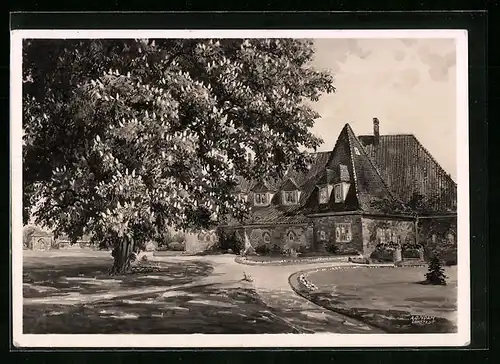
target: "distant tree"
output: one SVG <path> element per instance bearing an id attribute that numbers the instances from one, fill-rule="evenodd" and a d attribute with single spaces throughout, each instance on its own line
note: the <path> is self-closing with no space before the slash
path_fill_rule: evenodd
<path id="1" fill-rule="evenodd" d="M 36 228 L 33 226 L 28 225 L 28 226 L 23 227 L 23 245 L 25 248 L 29 248 L 31 247 L 31 243 L 32 237 L 35 233 L 36 232 Z"/>
<path id="2" fill-rule="evenodd" d="M 446 276 L 440 260 L 438 255 L 434 254 L 430 260 L 428 266 L 428 272 L 425 276 L 425 282 L 429 284 L 436 285 L 446 285 Z"/>
<path id="3" fill-rule="evenodd" d="M 311 62 L 314 54 L 313 41 L 298 39 L 236 39 L 66 40 L 28 40 L 23 44 L 23 178 L 25 218 L 35 202 L 42 201 L 34 213 L 37 220 L 54 229 L 56 234 L 65 233 L 74 241 L 87 232 L 91 232 L 93 241 L 113 249 L 114 262 L 111 273 L 124 273 L 130 269 L 130 258 L 150 240 L 158 238 L 167 227 L 179 229 L 204 228 L 217 224 L 222 216 L 231 215 L 241 220 L 248 212 L 248 204 L 229 193 L 237 182 L 237 176 L 256 178 L 261 176 L 280 177 L 290 165 L 298 169 L 305 169 L 308 162 L 304 149 L 315 149 L 322 142 L 309 131 L 318 115 L 305 101 L 317 101 L 322 92 L 334 92 L 331 74 L 313 69 Z M 254 164 L 247 159 L 247 151 L 254 153 Z"/>

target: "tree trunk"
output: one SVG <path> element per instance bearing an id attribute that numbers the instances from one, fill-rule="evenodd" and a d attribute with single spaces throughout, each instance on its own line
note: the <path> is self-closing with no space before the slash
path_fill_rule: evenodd
<path id="1" fill-rule="evenodd" d="M 116 244 L 113 250 L 112 254 L 114 258 L 113 265 L 111 269 L 111 274 L 115 275 L 118 274 L 124 274 L 129 273 L 131 269 L 131 265 L 134 249 L 134 243 L 133 239 L 129 238 L 125 238 Z"/>

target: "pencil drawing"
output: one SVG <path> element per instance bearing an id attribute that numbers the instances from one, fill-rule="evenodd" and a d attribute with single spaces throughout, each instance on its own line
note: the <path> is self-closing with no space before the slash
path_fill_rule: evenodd
<path id="1" fill-rule="evenodd" d="M 455 127 L 455 42 L 451 39 L 171 39 L 23 39 L 23 333 L 28 334 L 128 334 L 400 333 L 452 333 L 457 331 L 457 202 Z"/>

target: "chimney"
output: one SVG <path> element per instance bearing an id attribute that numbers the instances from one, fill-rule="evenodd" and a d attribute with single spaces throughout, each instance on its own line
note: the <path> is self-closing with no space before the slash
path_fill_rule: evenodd
<path id="1" fill-rule="evenodd" d="M 379 122 L 378 118 L 373 118 L 373 135 L 374 137 L 373 142 L 374 146 L 377 146 L 379 143 L 380 136 L 379 127 Z"/>

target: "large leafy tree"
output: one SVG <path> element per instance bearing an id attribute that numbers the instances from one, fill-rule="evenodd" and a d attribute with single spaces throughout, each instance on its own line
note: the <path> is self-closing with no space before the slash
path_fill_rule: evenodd
<path id="1" fill-rule="evenodd" d="M 244 217 L 249 207 L 231 193 L 240 175 L 245 178 L 280 177 L 291 164 L 297 169 L 307 168 L 307 155 L 303 150 L 316 148 L 322 141 L 309 131 L 318 115 L 309 105 L 309 101 L 317 101 L 322 92 L 334 92 L 331 74 L 313 69 L 311 62 L 314 54 L 313 41 L 293 39 L 164 39 L 128 40 L 26 40 L 23 49 L 24 205 L 27 217 L 34 203 L 39 202 L 34 213 L 37 221 L 53 228 L 56 234 L 65 233 L 74 240 L 86 233 L 91 233 L 95 242 L 113 248 L 114 262 L 112 272 L 121 273 L 129 270 L 131 253 L 143 247 L 147 240 L 158 238 L 168 226 L 181 229 L 204 228 L 217 223 L 222 216 Z M 247 157 L 250 150 L 254 156 L 252 162 Z"/>

